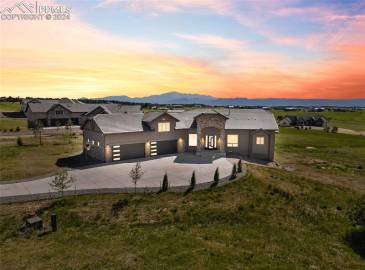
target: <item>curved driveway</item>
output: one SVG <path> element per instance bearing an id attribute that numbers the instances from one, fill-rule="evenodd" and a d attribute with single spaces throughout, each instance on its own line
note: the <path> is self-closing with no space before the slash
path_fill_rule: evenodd
<path id="1" fill-rule="evenodd" d="M 160 187 L 165 172 L 167 171 L 170 187 L 184 186 L 189 185 L 192 173 L 195 169 L 196 175 L 196 182 L 199 183 L 209 182 L 213 180 L 213 176 L 216 168 L 219 167 L 220 179 L 230 175 L 232 168 L 232 164 L 237 160 L 226 158 L 220 158 L 208 163 L 200 160 L 192 155 L 183 155 L 181 156 L 169 156 L 156 159 L 142 161 L 141 163 L 144 174 L 137 184 L 138 188 L 149 188 Z M 76 179 L 75 183 L 68 189 L 72 191 L 120 188 L 130 188 L 134 187 L 133 183 L 128 175 L 135 162 L 125 162 L 78 169 L 74 169 L 70 172 Z M 49 184 L 53 177 L 46 177 L 37 180 L 14 183 L 0 184 L 0 198 L 31 195 L 53 192 L 50 187 Z"/>

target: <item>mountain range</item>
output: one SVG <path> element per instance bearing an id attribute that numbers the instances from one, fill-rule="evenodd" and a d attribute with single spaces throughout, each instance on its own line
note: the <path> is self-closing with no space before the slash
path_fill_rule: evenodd
<path id="1" fill-rule="evenodd" d="M 165 104 L 201 104 L 215 106 L 228 106 L 232 105 L 237 106 L 333 106 L 356 107 L 365 107 L 365 98 L 351 99 L 300 99 L 278 98 L 264 98 L 260 99 L 236 98 L 220 98 L 207 95 L 195 94 L 189 94 L 174 92 L 168 92 L 162 94 L 136 98 L 132 98 L 125 95 L 117 96 L 108 96 L 100 99 L 103 99 L 101 100 L 118 101 L 140 103 Z"/>

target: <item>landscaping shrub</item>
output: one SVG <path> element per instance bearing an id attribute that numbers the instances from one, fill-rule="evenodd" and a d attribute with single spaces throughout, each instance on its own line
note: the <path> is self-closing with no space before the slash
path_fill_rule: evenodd
<path id="1" fill-rule="evenodd" d="M 9 132 L 13 132 L 13 128 L 11 128 L 10 127 Z"/>
<path id="2" fill-rule="evenodd" d="M 216 168 L 214 175 L 213 182 L 211 185 L 211 187 L 216 187 L 218 185 L 219 181 L 219 168 Z"/>
<path id="3" fill-rule="evenodd" d="M 232 168 L 232 172 L 230 178 L 230 180 L 232 180 L 236 178 L 237 171 L 236 164 L 234 164 Z"/>
<path id="4" fill-rule="evenodd" d="M 6 133 L 7 131 L 7 129 L 3 129 L 3 132 Z"/>
<path id="5" fill-rule="evenodd" d="M 337 133 L 338 131 L 338 127 L 334 126 L 334 128 L 333 126 L 331 132 L 333 133 Z"/>
<path id="6" fill-rule="evenodd" d="M 17 145 L 19 146 L 23 146 L 24 144 L 21 137 L 17 137 Z"/>
<path id="7" fill-rule="evenodd" d="M 117 201 L 118 202 L 112 204 L 112 209 L 111 209 L 113 217 L 114 216 L 118 216 L 119 212 L 125 207 L 128 206 L 128 199 L 124 199 Z"/>
<path id="8" fill-rule="evenodd" d="M 17 132 L 21 131 L 20 130 L 20 127 L 18 125 L 15 130 Z"/>
<path id="9" fill-rule="evenodd" d="M 358 199 L 353 207 L 350 211 L 349 214 L 349 218 L 351 222 L 354 226 L 360 226 L 365 227 L 365 196 L 363 196 L 359 199 Z"/>
<path id="10" fill-rule="evenodd" d="M 193 171 L 191 178 L 190 184 L 190 188 L 194 189 L 196 184 L 196 180 L 195 171 Z"/>
<path id="11" fill-rule="evenodd" d="M 190 186 L 188 188 L 184 193 L 184 195 L 186 195 L 190 193 L 194 189 L 196 184 L 196 180 L 195 171 L 193 171 L 190 182 Z"/>
<path id="12" fill-rule="evenodd" d="M 166 192 L 168 189 L 168 177 L 166 172 L 165 175 L 164 174 L 161 190 L 162 192 Z"/>
<path id="13" fill-rule="evenodd" d="M 237 164 L 237 173 L 242 173 L 242 163 L 241 159 L 240 159 Z"/>

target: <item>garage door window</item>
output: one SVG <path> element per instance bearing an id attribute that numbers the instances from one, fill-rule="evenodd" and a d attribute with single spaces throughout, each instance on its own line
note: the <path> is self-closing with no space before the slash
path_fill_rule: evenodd
<path id="1" fill-rule="evenodd" d="M 112 156 L 113 160 L 114 161 L 119 161 L 120 159 L 120 146 L 118 145 L 114 145 L 112 148 L 113 158 Z"/>
<path id="2" fill-rule="evenodd" d="M 168 122 L 159 122 L 158 125 L 158 132 L 169 132 L 170 130 L 170 123 Z"/>
<path id="3" fill-rule="evenodd" d="M 263 136 L 260 136 L 256 137 L 256 144 L 259 145 L 264 145 L 265 143 L 264 137 Z"/>
<path id="4" fill-rule="evenodd" d="M 227 135 L 227 147 L 238 147 L 238 135 L 234 134 L 229 134 L 231 135 Z"/>
<path id="5" fill-rule="evenodd" d="M 197 134 L 189 134 L 189 146 L 197 146 Z"/>

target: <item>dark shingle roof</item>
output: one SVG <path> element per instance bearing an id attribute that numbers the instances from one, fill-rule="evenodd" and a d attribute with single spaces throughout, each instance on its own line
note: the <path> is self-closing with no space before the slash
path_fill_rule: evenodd
<path id="1" fill-rule="evenodd" d="M 273 114 L 264 110 L 254 109 L 220 109 L 212 111 L 200 110 L 193 110 L 191 111 L 168 113 L 173 117 L 177 119 L 176 125 L 176 129 L 185 129 L 194 128 L 195 117 L 203 113 L 207 113 L 222 114 L 227 118 L 226 121 L 225 129 L 246 129 L 255 130 L 259 129 L 272 130 L 278 130 L 278 126 L 274 117 Z M 100 114 L 94 117 L 95 122 L 104 133 L 114 133 L 135 132 L 144 131 L 145 129 L 143 122 L 149 122 L 164 114 L 166 112 L 150 112 L 145 114 L 141 113 L 113 114 Z"/>
<path id="2" fill-rule="evenodd" d="M 142 113 L 123 113 L 119 114 L 99 114 L 93 117 L 94 121 L 104 134 L 116 133 L 137 132 L 143 131 L 144 129 L 142 121 L 144 114 Z"/>

